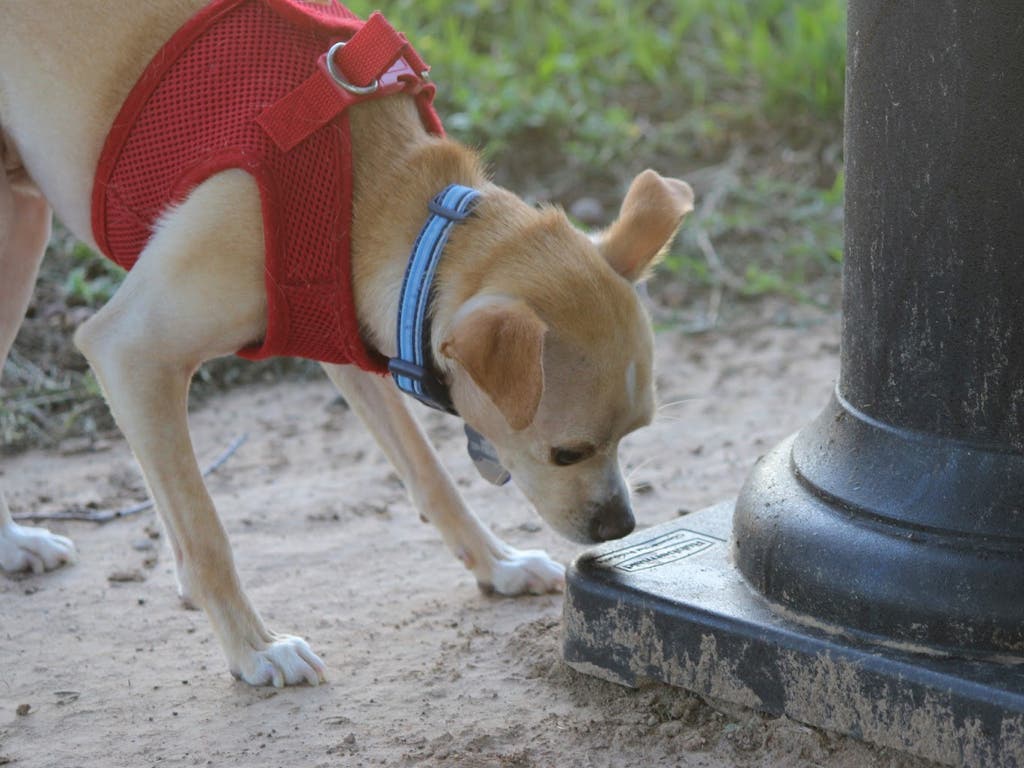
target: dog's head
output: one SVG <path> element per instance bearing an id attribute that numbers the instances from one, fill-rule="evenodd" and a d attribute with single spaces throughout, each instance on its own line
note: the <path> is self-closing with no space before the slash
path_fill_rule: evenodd
<path id="1" fill-rule="evenodd" d="M 634 180 L 623 202 L 618 219 L 605 231 L 592 238 L 573 227 L 560 210 L 536 210 L 499 198 L 481 202 L 480 218 L 503 217 L 480 267 L 479 275 L 468 280 L 472 288 L 454 301 L 458 309 L 442 331 L 436 347 L 449 376 L 453 399 L 462 417 L 493 443 L 503 464 L 540 513 L 559 533 L 585 544 L 628 535 L 634 525 L 628 489 L 616 456 L 621 438 L 653 420 L 652 327 L 634 289 L 657 260 L 692 206 L 693 195 L 689 185 L 647 170 Z"/>

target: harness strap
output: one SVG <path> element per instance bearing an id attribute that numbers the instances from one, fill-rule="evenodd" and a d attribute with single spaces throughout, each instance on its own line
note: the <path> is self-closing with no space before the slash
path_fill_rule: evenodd
<path id="1" fill-rule="evenodd" d="M 332 47 L 333 60 L 329 61 L 327 52 L 318 59 L 316 71 L 303 83 L 263 111 L 255 120 L 282 152 L 289 151 L 355 103 L 399 92 L 415 95 L 425 91 L 428 101 L 433 97 L 434 85 L 424 81 L 428 68 L 403 35 L 395 30 L 380 12 L 374 12 L 366 23 L 346 42 Z"/>
<path id="2" fill-rule="evenodd" d="M 360 29 L 335 56 L 335 64 L 339 66 L 348 81 L 354 85 L 362 87 L 368 86 L 390 68 L 410 45 L 404 35 L 395 30 L 380 12 L 375 11 Z"/>
<path id="3" fill-rule="evenodd" d="M 447 187 L 428 204 L 430 212 L 414 244 L 403 282 L 399 305 L 397 340 L 397 356 L 389 361 L 389 368 L 399 389 L 431 407 L 449 413 L 456 414 L 447 386 L 434 372 L 431 357 L 428 311 L 434 277 L 452 228 L 470 214 L 480 194 L 476 189 L 456 184 Z"/>

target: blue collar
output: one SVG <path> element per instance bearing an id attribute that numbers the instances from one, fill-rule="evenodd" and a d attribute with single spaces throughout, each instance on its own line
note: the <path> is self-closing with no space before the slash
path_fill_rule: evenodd
<path id="1" fill-rule="evenodd" d="M 415 242 L 404 277 L 398 310 L 397 355 L 389 361 L 389 369 L 399 389 L 433 408 L 457 415 L 446 383 L 437 376 L 431 357 L 430 340 L 430 322 L 427 316 L 435 273 L 451 231 L 455 224 L 469 216 L 480 194 L 477 190 L 453 183 L 440 193 L 428 204 L 430 213 Z"/>

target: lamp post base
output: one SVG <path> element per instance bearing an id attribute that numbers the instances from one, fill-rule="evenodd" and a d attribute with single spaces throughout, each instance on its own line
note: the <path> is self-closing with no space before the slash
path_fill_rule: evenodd
<path id="1" fill-rule="evenodd" d="M 1024 659 L 966 660 L 930 654 L 922 648 L 888 646 L 775 609 L 746 583 L 731 561 L 730 541 L 734 503 L 728 502 L 600 546 L 580 556 L 568 571 L 564 618 L 564 657 L 574 669 L 628 686 L 654 680 L 835 731 L 949 764 L 1024 766 Z"/>

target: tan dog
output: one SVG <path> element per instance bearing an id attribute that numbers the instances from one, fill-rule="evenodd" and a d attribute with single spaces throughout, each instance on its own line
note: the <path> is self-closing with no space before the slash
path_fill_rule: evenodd
<path id="1" fill-rule="evenodd" d="M 623 536 L 634 527 L 628 492 L 616 458 L 620 438 L 652 420 L 652 328 L 634 290 L 693 205 L 689 186 L 646 170 L 631 185 L 616 223 L 593 239 L 573 228 L 560 210 L 534 208 L 488 181 L 472 152 L 451 141 L 429 136 L 422 128 L 411 99 L 400 95 L 353 107 L 354 183 L 353 274 L 358 315 L 367 343 L 388 356 L 395 353 L 396 304 L 405 266 L 431 196 L 453 181 L 482 191 L 475 215 L 455 229 L 439 269 L 432 349 L 461 415 L 492 442 L 513 477 L 549 524 L 576 541 L 589 542 Z M 260 340 L 266 326 L 263 237 L 258 189 L 249 174 L 235 169 L 212 176 L 166 215 L 115 298 L 78 330 L 74 342 L 87 357 L 143 470 L 174 551 L 181 596 L 206 610 L 234 674 L 252 684 L 319 683 L 325 667 L 302 639 L 269 631 L 242 591 L 224 532 L 193 455 L 185 412 L 189 379 L 201 363 Z M 99 153 L 114 115 L 151 56 L 201 3 L 191 0 L 131 2 L 111 14 L 109 3 L 83 0 L 74 3 L 22 2 L 6 5 L 0 31 L 0 146 L 5 172 L 0 178 L 0 363 L 6 357 L 24 313 L 50 230 L 51 206 L 76 236 L 91 244 L 90 191 Z M 482 585 L 505 595 L 560 590 L 564 570 L 543 552 L 514 550 L 481 525 L 465 505 L 392 382 L 349 366 L 324 365 L 326 372 L 366 423 L 397 470 L 418 510 L 438 527 L 446 543 Z M 46 530 L 16 526 L 0 496 L 0 567 L 7 570 L 52 568 L 75 557 L 71 542 Z"/>

